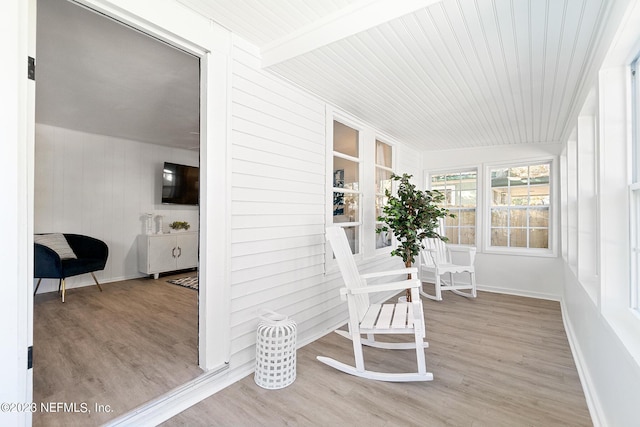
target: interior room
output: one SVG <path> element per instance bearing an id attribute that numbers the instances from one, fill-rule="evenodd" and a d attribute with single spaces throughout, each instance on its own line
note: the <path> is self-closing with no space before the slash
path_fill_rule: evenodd
<path id="1" fill-rule="evenodd" d="M 105 266 L 94 274 L 100 288 L 86 271 L 64 279 L 64 304 L 61 300 L 60 279 L 38 276 L 38 264 L 48 262 L 35 254 L 37 292 L 34 299 L 34 346 L 43 349 L 34 355 L 34 399 L 44 401 L 80 400 L 83 395 L 120 402 L 111 415 L 129 410 L 203 373 L 198 366 L 198 293 L 195 289 L 168 284 L 167 280 L 195 277 L 197 281 L 199 213 L 198 209 L 199 121 L 199 58 L 94 11 L 68 1 L 40 1 L 38 6 L 37 47 L 39 70 L 36 91 L 35 132 L 34 233 L 73 233 L 104 241 L 109 249 Z M 178 362 L 181 370 L 171 369 L 174 380 L 158 379 L 158 368 L 145 370 L 139 366 L 164 366 L 162 375 Z M 51 425 L 52 420 L 45 414 L 36 414 L 33 425 Z M 187 222 L 186 230 L 172 229 L 171 223 Z M 144 389 L 132 384 L 145 383 Z"/>
<path id="2" fill-rule="evenodd" d="M 89 379 L 78 391 L 86 397 L 58 396 L 69 407 L 91 405 L 91 414 L 64 409 L 46 416 L 64 425 L 334 425 L 637 425 L 640 384 L 638 217 L 640 92 L 635 78 L 640 46 L 640 1 L 572 0 L 553 2 L 490 0 L 231 2 L 220 0 L 170 0 L 152 3 L 127 0 L 5 1 L 0 19 L 3 72 L 0 158 L 9 159 L 0 172 L 6 191 L 1 217 L 8 226 L 0 252 L 7 285 L 0 306 L 1 402 L 30 402 L 0 413 L 2 425 L 34 425 L 42 418 L 38 359 L 47 351 L 59 357 L 60 375 Z M 452 251 L 473 253 L 473 275 L 457 274 L 448 279 L 473 290 L 465 297 L 444 288 L 440 298 L 425 298 L 436 289 L 432 276 L 396 274 L 398 281 L 419 292 L 418 300 L 398 301 L 406 292 L 374 283 L 369 308 L 385 302 L 411 315 L 397 324 L 410 334 L 374 348 L 363 321 L 341 297 L 371 289 L 350 290 L 337 259 L 355 263 L 354 274 L 371 278 L 406 266 L 392 251 L 402 242 L 376 232 L 379 214 L 397 188 L 390 176 L 408 174 L 418 190 L 439 189 L 446 195 L 441 206 L 456 214 L 443 224 Z M 137 240 L 148 228 L 151 213 L 151 227 L 186 220 L 198 238 L 198 298 L 177 299 L 186 289 L 139 271 Z M 56 278 L 43 279 L 35 297 L 34 234 L 77 231 L 103 240 L 109 246 L 109 261 L 95 275 L 102 292 L 89 273 L 65 280 L 66 300 L 62 303 Z M 136 45 L 128 40 L 78 37 L 70 24 L 64 52 L 48 59 L 38 24 L 53 5 L 105 16 L 152 38 L 144 51 L 118 61 L 107 60 L 110 47 L 124 53 Z M 259 327 L 266 309 L 296 322 L 297 377 L 282 390 L 267 390 L 255 381 Z M 161 205 L 164 162 L 200 167 L 198 207 Z M 121 313 L 114 327 L 129 343 L 108 342 L 94 365 L 111 374 L 107 381 L 89 373 L 91 339 L 104 338 L 110 329 L 102 315 L 120 306 L 132 309 L 131 323 Z M 195 79 L 161 72 L 172 52 L 195 66 Z M 40 91 L 40 67 L 54 63 L 68 83 Z M 191 318 L 181 341 L 167 335 L 163 324 L 186 312 Z M 338 257 L 327 237 L 336 230 L 344 231 L 350 255 Z M 151 137 L 123 132 L 157 117 L 145 113 L 163 111 Z M 99 306 L 112 297 L 111 304 L 87 316 L 82 329 L 64 319 L 80 310 Z M 174 301 L 152 327 L 144 310 L 162 299 Z M 109 395 L 124 385 L 141 398 L 127 406 Z M 45 347 L 37 325 L 57 326 L 63 333 Z M 83 63 L 95 64 L 96 87 L 84 88 Z M 188 89 L 193 106 L 170 111 L 182 95 L 166 91 Z M 61 107 L 63 99 L 79 96 L 87 99 L 81 111 Z M 64 318 L 38 318 L 41 303 L 54 307 Z M 167 350 L 161 363 L 137 361 L 139 355 Z M 137 94 L 157 78 L 179 83 Z M 97 92 L 107 92 L 107 112 L 98 112 Z M 346 339 L 348 321 L 367 332 Z M 116 377 L 123 365 L 145 379 Z M 126 86 L 134 66 L 149 66 Z M 411 382 L 394 382 L 400 375 L 409 372 Z M 363 368 L 357 344 L 365 341 Z M 145 347 L 146 337 L 162 339 Z M 183 371 L 187 357 L 198 359 Z M 114 135 L 99 125 L 124 131 Z"/>

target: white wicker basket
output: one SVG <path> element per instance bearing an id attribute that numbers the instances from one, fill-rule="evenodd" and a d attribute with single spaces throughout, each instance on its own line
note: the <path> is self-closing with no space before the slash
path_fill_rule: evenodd
<path id="1" fill-rule="evenodd" d="M 267 389 L 278 389 L 283 388 L 293 383 L 296 377 L 296 339 L 297 327 L 295 322 L 287 317 L 271 311 L 265 311 L 260 317 L 260 321 L 257 328 L 256 349 L 256 360 L 254 380 L 261 387 Z"/>

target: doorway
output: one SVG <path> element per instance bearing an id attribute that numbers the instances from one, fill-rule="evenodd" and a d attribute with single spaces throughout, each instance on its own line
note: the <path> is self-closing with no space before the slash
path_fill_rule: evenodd
<path id="1" fill-rule="evenodd" d="M 57 283 L 43 283 L 35 300 L 35 322 L 44 321 L 49 329 L 44 334 L 61 334 L 46 343 L 34 324 L 34 399 L 98 405 L 109 410 L 92 412 L 93 419 L 100 423 L 119 415 L 186 381 L 182 375 L 171 382 L 171 375 L 144 373 L 142 383 L 165 383 L 167 388 L 151 396 L 138 394 L 139 401 L 128 399 L 127 406 L 115 404 L 108 397 L 120 387 L 135 391 L 125 380 L 115 380 L 114 370 L 124 370 L 141 371 L 144 365 L 165 363 L 146 359 L 124 339 L 135 340 L 135 333 L 163 336 L 155 353 L 170 352 L 172 343 L 185 346 L 167 334 L 167 328 L 157 329 L 157 322 L 149 322 L 150 288 L 168 287 L 156 298 L 185 306 L 192 315 L 193 344 L 198 346 L 198 293 L 163 283 L 147 283 L 132 276 L 138 276 L 136 240 L 142 229 L 142 215 L 151 209 L 165 218 L 165 225 L 172 220 L 189 222 L 196 227 L 201 221 L 198 207 L 161 206 L 159 184 L 164 160 L 199 165 L 199 93 L 200 58 L 192 55 L 67 0 L 38 2 L 38 78 L 36 82 L 36 135 L 34 209 L 34 232 L 71 231 L 99 237 L 110 244 L 110 261 L 106 269 L 96 276 L 105 284 L 103 295 L 82 276 L 70 278 L 67 283 L 71 289 L 63 305 L 55 293 Z M 140 88 L 157 77 L 159 81 L 180 79 L 182 90 L 186 85 L 185 74 L 195 78 L 195 86 L 188 94 Z M 131 320 L 128 324 L 85 327 L 105 312 Z M 194 359 L 169 361 L 167 367 L 183 366 L 194 378 L 199 371 L 196 347 L 192 352 Z M 72 377 L 77 390 L 56 390 L 56 375 Z M 182 106 L 179 114 L 170 109 L 182 96 L 190 96 L 195 110 Z M 38 359 L 51 358 L 47 371 L 40 374 Z M 132 55 L 131 50 L 139 43 L 141 47 L 131 56 L 141 61 L 125 60 L 112 55 Z M 165 317 L 174 307 L 164 307 L 159 302 L 153 307 Z M 49 305 L 49 314 L 39 318 L 38 304 Z M 115 297 L 111 306 L 99 304 L 99 297 Z M 160 61 L 180 63 L 169 70 L 158 65 Z M 129 314 L 115 310 L 127 305 L 116 301 L 131 303 Z M 176 296 L 178 292 L 192 292 L 183 302 Z M 153 65 L 153 70 L 136 69 L 136 64 Z M 41 23 L 52 24 L 57 19 L 57 25 L 46 29 Z M 151 111 L 163 117 L 155 122 Z M 176 115 L 179 123 L 171 126 Z M 72 414 L 76 422 L 81 414 Z M 59 317 L 46 317 L 55 312 Z"/>

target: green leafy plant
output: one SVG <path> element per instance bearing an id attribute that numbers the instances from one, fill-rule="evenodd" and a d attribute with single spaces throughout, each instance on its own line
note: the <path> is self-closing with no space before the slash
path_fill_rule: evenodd
<path id="1" fill-rule="evenodd" d="M 420 190 L 410 182 L 412 175 L 405 174 L 401 176 L 393 174 L 390 179 L 395 182 L 399 182 L 396 196 L 388 190 L 384 191 L 388 201 L 382 210 L 382 215 L 376 219 L 384 224 L 376 229 L 376 233 L 385 232 L 391 230 L 396 238 L 398 245 L 395 249 L 391 251 L 391 255 L 401 257 L 406 267 L 411 267 L 423 246 L 422 241 L 426 238 L 438 238 L 444 241 L 449 239 L 438 234 L 439 220 L 448 216 L 455 217 L 446 209 L 438 206 L 444 199 L 444 194 L 436 190 Z M 407 290 L 407 300 L 410 301 L 410 294 Z"/>
<path id="2" fill-rule="evenodd" d="M 182 229 L 187 230 L 189 230 L 190 226 L 190 224 L 188 222 L 184 221 L 175 221 L 171 223 L 170 222 L 169 226 L 171 229 L 178 230 Z"/>

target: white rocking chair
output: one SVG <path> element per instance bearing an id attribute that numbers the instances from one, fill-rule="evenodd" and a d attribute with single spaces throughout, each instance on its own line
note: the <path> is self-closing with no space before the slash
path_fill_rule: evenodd
<path id="1" fill-rule="evenodd" d="M 328 227 L 327 236 L 339 266 L 346 287 L 340 290 L 342 298 L 347 300 L 349 312 L 349 332 L 339 330 L 335 332 L 352 340 L 356 366 L 351 366 L 327 357 L 317 356 L 318 360 L 345 373 L 369 379 L 394 382 L 428 381 L 433 379 L 433 374 L 426 371 L 426 366 L 424 350 L 428 345 L 423 339 L 425 335 L 424 318 L 419 292 L 420 283 L 417 277 L 417 269 L 413 268 L 367 274 L 359 273 L 344 231 L 343 227 Z M 416 349 L 417 365 L 417 372 L 405 373 L 385 373 L 366 370 L 364 366 L 363 345 L 386 349 Z M 369 293 L 379 292 L 400 291 L 410 288 L 412 302 L 393 304 L 370 304 Z M 378 334 L 411 334 L 415 336 L 412 342 L 395 343 L 377 341 L 374 336 Z M 412 272 L 414 279 L 397 281 L 384 284 L 367 285 L 367 280 L 373 278 L 404 275 Z M 368 335 L 363 339 L 362 334 Z"/>
<path id="2" fill-rule="evenodd" d="M 474 298 L 477 296 L 474 265 L 476 249 L 472 247 L 454 246 L 447 245 L 441 240 L 437 238 L 428 238 L 423 241 L 424 248 L 420 253 L 420 277 L 421 283 L 425 282 L 427 274 L 431 274 L 435 276 L 435 296 L 424 291 L 424 286 L 420 289 L 420 294 L 428 298 L 439 301 L 442 301 L 442 291 L 451 291 L 457 294 L 465 297 Z M 471 276 L 468 284 L 455 284 L 453 276 L 455 273 L 467 273 Z M 465 260 L 458 264 L 452 262 L 452 252 L 456 252 L 463 253 L 459 256 Z M 449 283 L 439 277 L 445 274 L 449 274 Z M 440 226 L 439 234 L 443 236 L 443 226 L 441 221 Z M 461 292 L 464 290 L 469 290 L 469 292 Z"/>

